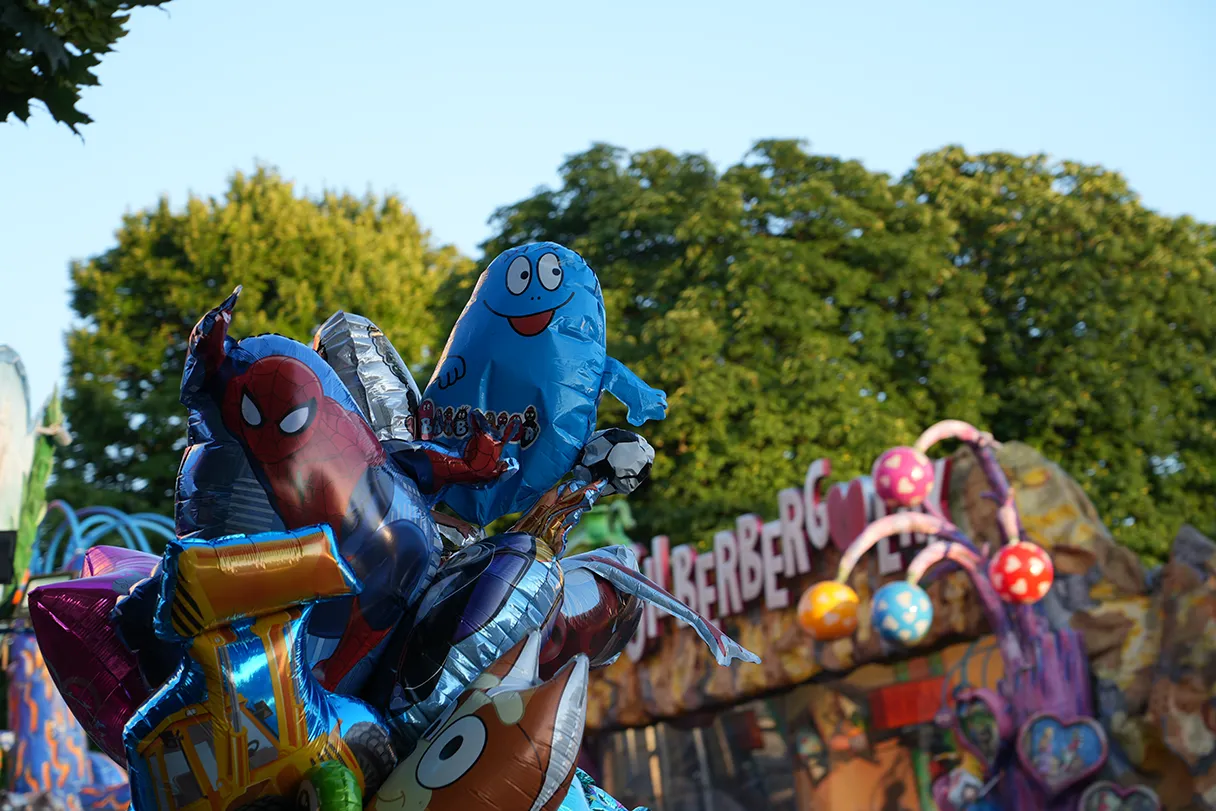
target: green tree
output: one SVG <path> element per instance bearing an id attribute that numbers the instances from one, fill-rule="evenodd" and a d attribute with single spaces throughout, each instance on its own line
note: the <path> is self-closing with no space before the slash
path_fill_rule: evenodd
<path id="1" fill-rule="evenodd" d="M 987 392 L 999 399 L 987 425 L 997 435 L 1026 441 L 1059 463 L 1083 485 L 1118 538 L 1146 558 L 1163 560 L 1178 529 L 1185 521 L 1202 522 L 1209 533 L 1216 528 L 1211 507 L 1216 497 L 1216 326 L 1216 231 L 1187 217 L 1166 217 L 1145 208 L 1122 176 L 1096 166 L 1003 154 L 970 155 L 955 146 L 922 157 L 906 179 L 926 204 L 946 213 L 958 226 L 951 262 L 983 281 L 981 358 Z"/>
<path id="2" fill-rule="evenodd" d="M 22 121 L 29 120 L 31 100 L 41 101 L 54 118 L 78 133 L 78 125 L 91 123 L 92 119 L 77 108 L 81 88 L 99 84 L 93 70 L 126 32 L 124 26 L 133 7 L 163 6 L 166 0 L 0 0 L 0 122 L 13 116 Z"/>
<path id="3" fill-rule="evenodd" d="M 497 235 L 485 245 L 487 258 L 512 245 L 548 238 L 572 246 L 586 257 L 602 279 L 609 315 L 609 350 L 670 396 L 668 420 L 642 428 L 657 450 L 651 482 L 630 497 L 642 538 L 661 531 L 676 541 L 703 540 L 745 511 L 771 512 L 776 489 L 798 483 L 813 459 L 830 456 L 840 477 L 866 473 L 873 459 L 891 444 L 909 441 L 931 421 L 950 415 L 982 422 L 994 405 L 984 394 L 979 349 L 982 331 L 970 314 L 982 286 L 949 262 L 954 223 L 931 207 L 917 204 L 913 190 L 853 162 L 810 154 L 794 141 L 764 141 L 742 163 L 720 174 L 705 158 L 657 150 L 631 155 L 601 144 L 564 165 L 561 184 L 497 213 Z M 471 279 L 454 277 L 444 288 L 452 309 L 464 301 Z M 622 409 L 605 397 L 602 424 L 623 424 Z"/>
<path id="4" fill-rule="evenodd" d="M 771 512 L 776 488 L 798 484 L 810 460 L 826 455 L 838 480 L 863 473 L 883 449 L 913 438 L 936 419 L 959 418 L 1040 447 L 1081 481 L 1120 538 L 1148 557 L 1160 557 L 1181 522 L 1211 513 L 1216 434 L 1213 419 L 1213 229 L 1184 218 L 1166 218 L 1144 209 L 1119 176 L 1098 168 L 1004 155 L 971 156 L 952 148 L 925 156 L 897 182 L 851 161 L 811 154 L 795 141 L 763 141 L 739 164 L 719 173 L 705 158 L 657 150 L 633 154 L 599 144 L 562 166 L 562 183 L 496 213 L 496 235 L 485 244 L 486 259 L 513 245 L 548 238 L 579 249 L 601 276 L 608 306 L 610 351 L 670 394 L 669 418 L 642 428 L 659 452 L 650 484 L 631 497 L 642 538 L 663 531 L 677 541 L 704 540 L 743 511 Z M 465 300 L 474 275 L 451 277 L 441 290 L 450 320 Z M 607 397 L 601 423 L 622 424 L 622 411 Z"/>
<path id="5" fill-rule="evenodd" d="M 235 175 L 223 199 L 189 199 L 184 211 L 174 211 L 163 198 L 156 207 L 125 217 L 113 249 L 72 266 L 72 306 L 82 322 L 68 334 L 68 385 L 63 405 L 75 438 L 62 464 L 54 492 L 76 506 L 105 503 L 130 512 L 149 510 L 171 515 L 175 477 L 185 439 L 185 411 L 177 399 L 188 334 L 199 318 L 239 284 L 245 286 L 232 329 L 237 337 L 274 331 L 308 343 L 320 322 L 338 308 L 358 312 L 378 323 L 409 363 L 423 361 L 442 340 L 430 305 L 439 280 L 468 262 L 449 247 L 435 247 L 412 213 L 397 199 L 356 198 L 330 193 L 306 200 L 272 170 L 259 169 L 253 176 Z"/>
<path id="6" fill-rule="evenodd" d="M 598 504 L 584 515 L 567 539 L 566 556 L 613 545 L 630 545 L 633 541 L 627 532 L 637 527 L 627 500 L 623 498 L 615 498 Z"/>

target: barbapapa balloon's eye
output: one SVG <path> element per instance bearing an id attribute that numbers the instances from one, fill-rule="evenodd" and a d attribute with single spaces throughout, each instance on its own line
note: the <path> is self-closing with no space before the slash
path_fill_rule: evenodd
<path id="1" fill-rule="evenodd" d="M 531 266 L 529 261 L 525 256 L 520 256 L 511 262 L 507 270 L 506 283 L 509 292 L 513 295 L 520 295 L 527 289 L 531 276 Z"/>
<path id="2" fill-rule="evenodd" d="M 547 253 L 540 257 L 537 267 L 537 271 L 540 282 L 545 289 L 551 291 L 556 289 L 561 283 L 563 279 L 563 272 L 557 254 Z"/>
<path id="3" fill-rule="evenodd" d="M 458 720 L 438 735 L 430 745 L 420 761 L 416 771 L 418 785 L 431 790 L 441 789 L 461 779 L 477 762 L 485 749 L 487 733 L 484 723 L 477 716 L 467 716 Z"/>
<path id="4" fill-rule="evenodd" d="M 280 420 L 279 427 L 282 432 L 289 435 L 297 434 L 310 424 L 315 407 L 315 401 L 311 401 L 305 405 L 291 411 Z"/>
<path id="5" fill-rule="evenodd" d="M 262 422 L 262 416 L 256 405 L 247 393 L 242 395 L 241 406 L 241 416 L 245 423 L 252 427 L 260 426 Z"/>

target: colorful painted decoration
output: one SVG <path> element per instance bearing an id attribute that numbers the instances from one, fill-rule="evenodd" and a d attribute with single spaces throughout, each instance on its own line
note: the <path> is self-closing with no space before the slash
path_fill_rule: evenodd
<path id="1" fill-rule="evenodd" d="M 996 762 L 1002 746 L 1006 740 L 1012 738 L 1012 722 L 1009 718 L 1004 699 L 993 691 L 982 689 L 962 689 L 955 698 L 954 729 L 959 745 L 978 759 L 988 774 Z"/>
<path id="2" fill-rule="evenodd" d="M 626 405 L 628 422 L 636 426 L 666 416 L 666 394 L 647 385 L 623 364 L 607 355 L 605 310 L 600 284 L 593 270 L 576 252 L 555 243 L 538 243 L 511 249 L 494 259 L 484 271 L 451 334 L 423 396 L 419 420 L 421 438 L 446 443 L 462 439 L 475 412 L 502 428 L 514 417 L 522 422 L 519 431 L 510 437 L 505 457 L 518 460 L 519 471 L 483 487 L 455 486 L 444 493 L 443 501 L 464 519 L 483 527 L 503 515 L 524 511 L 568 474 L 595 430 L 600 397 L 607 391 Z"/>
<path id="3" fill-rule="evenodd" d="M 1052 713 L 1040 713 L 1027 720 L 1020 730 L 1016 746 L 1019 760 L 1050 797 L 1054 797 L 1095 774 L 1106 763 L 1108 748 L 1105 732 L 1097 721 L 1087 716 L 1064 720 Z"/>
<path id="4" fill-rule="evenodd" d="M 910 508 L 919 507 L 933 490 L 935 477 L 933 464 L 923 452 L 911 447 L 895 447 L 886 451 L 876 460 L 871 473 L 877 494 L 888 507 L 901 507 Z"/>
<path id="5" fill-rule="evenodd" d="M 1144 786 L 1124 787 L 1108 781 L 1098 781 L 1087 787 L 1081 796 L 1078 806 L 1078 811 L 1161 811 L 1161 802 L 1155 792 Z"/>
<path id="6" fill-rule="evenodd" d="M 933 608 L 928 594 L 919 586 L 902 581 L 896 581 L 882 586 L 873 596 L 873 623 L 881 637 L 889 643 L 907 646 L 915 644 L 924 638 L 932 624 Z"/>
<path id="7" fill-rule="evenodd" d="M 829 641 L 846 637 L 853 633 L 857 627 L 858 596 L 854 590 L 845 584 L 834 581 L 824 581 L 813 586 L 800 597 L 797 609 L 800 624 L 818 641 Z"/>
<path id="8" fill-rule="evenodd" d="M 19 796 L 34 797 L 47 793 L 71 807 L 92 811 L 125 808 L 129 801 L 130 791 L 126 774 L 104 755 L 89 752 L 85 730 L 73 719 L 46 666 L 33 633 L 28 626 L 6 637 L 9 721 L 14 739 L 9 754 L 10 791 Z"/>
<path id="9" fill-rule="evenodd" d="M 988 572 L 993 588 L 1004 601 L 1017 604 L 1033 604 L 1046 596 L 1054 579 L 1054 568 L 1049 554 L 1039 546 L 1028 542 L 1016 542 L 1002 547 L 989 563 Z"/>

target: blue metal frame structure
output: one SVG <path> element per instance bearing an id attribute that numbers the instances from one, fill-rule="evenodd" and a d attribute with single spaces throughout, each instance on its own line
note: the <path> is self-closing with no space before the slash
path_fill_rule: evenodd
<path id="1" fill-rule="evenodd" d="M 30 576 L 53 574 L 75 556 L 112 537 L 128 548 L 149 553 L 153 551 L 148 539 L 152 536 L 167 541 L 177 537 L 172 519 L 152 513 L 127 514 L 111 507 L 91 507 L 75 510 L 66 501 L 56 500 L 48 504 L 48 513 L 39 527 L 28 569 Z"/>

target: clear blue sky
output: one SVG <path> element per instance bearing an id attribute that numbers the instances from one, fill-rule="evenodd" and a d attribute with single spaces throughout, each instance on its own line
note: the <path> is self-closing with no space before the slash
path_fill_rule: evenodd
<path id="1" fill-rule="evenodd" d="M 1216 222 L 1216 6 L 1209 1 L 883 2 L 616 0 L 610 3 L 363 0 L 172 0 L 164 10 L 138 10 L 126 37 L 100 67 L 101 87 L 85 91 L 82 107 L 96 119 L 80 140 L 39 112 L 28 126 L 0 123 L 0 338 L 24 356 L 38 401 L 61 376 L 63 331 L 72 323 L 67 301 L 67 262 L 108 249 L 123 212 L 150 206 L 164 193 L 179 207 L 190 193 L 220 194 L 230 173 L 267 161 L 311 192 L 326 187 L 402 194 L 437 238 L 474 254 L 492 210 L 555 180 L 560 161 L 598 139 L 638 150 L 655 146 L 705 153 L 722 166 L 740 158 L 756 138 L 806 137 L 818 151 L 860 159 L 872 168 L 899 175 L 922 153 L 953 142 L 975 151 L 1043 152 L 1120 169 L 1152 208 Z"/>

